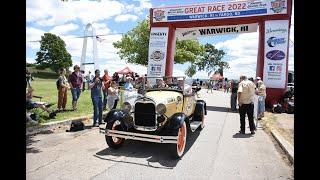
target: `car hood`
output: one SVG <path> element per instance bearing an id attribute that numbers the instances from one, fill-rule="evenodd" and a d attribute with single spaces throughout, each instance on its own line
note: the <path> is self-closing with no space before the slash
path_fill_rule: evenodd
<path id="1" fill-rule="evenodd" d="M 156 103 L 157 104 L 163 103 L 164 104 L 168 104 L 172 102 L 176 102 L 177 101 L 177 97 L 180 96 L 182 98 L 183 98 L 182 94 L 178 92 L 170 91 L 150 91 L 152 92 L 147 92 L 145 95 L 148 97 L 152 98 Z"/>

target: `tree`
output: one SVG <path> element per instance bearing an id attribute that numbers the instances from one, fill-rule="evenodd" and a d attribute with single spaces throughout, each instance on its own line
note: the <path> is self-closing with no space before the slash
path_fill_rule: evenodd
<path id="1" fill-rule="evenodd" d="M 225 53 L 223 50 L 219 50 L 215 48 L 212 44 L 207 44 L 209 43 L 205 44 L 205 52 L 200 59 L 199 57 L 195 63 L 198 68 L 198 71 L 205 71 L 209 74 L 214 71 L 218 68 L 219 72 L 221 71 L 225 68 L 230 68 L 228 62 L 223 61 L 222 58 L 224 57 Z"/>
<path id="2" fill-rule="evenodd" d="M 43 33 L 45 34 L 41 37 L 40 46 L 40 50 L 36 53 L 37 57 L 35 60 L 36 60 L 37 68 L 43 69 L 48 68 L 49 68 L 57 73 L 58 69 L 62 67 L 67 69 L 72 66 L 72 64 L 71 55 L 67 52 L 65 43 L 60 37 L 50 33 Z"/>
<path id="3" fill-rule="evenodd" d="M 192 64 L 191 64 L 185 72 L 186 75 L 191 78 L 192 76 L 196 74 L 196 65 Z"/>
<path id="4" fill-rule="evenodd" d="M 127 33 L 123 35 L 121 40 L 114 43 L 113 44 L 115 48 L 119 49 L 118 53 L 121 59 L 125 59 L 127 62 L 137 64 L 144 65 L 148 65 L 148 54 L 149 42 L 150 30 L 149 19 L 146 19 L 140 22 L 139 22 L 137 26 Z M 204 52 L 204 47 L 198 41 L 194 40 L 177 40 L 176 45 L 176 50 L 174 59 L 175 63 L 179 63 L 181 64 L 187 62 L 194 62 L 198 56 Z"/>

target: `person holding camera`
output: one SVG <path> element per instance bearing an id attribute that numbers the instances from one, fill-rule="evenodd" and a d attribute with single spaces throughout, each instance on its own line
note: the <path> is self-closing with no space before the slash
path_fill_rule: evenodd
<path id="1" fill-rule="evenodd" d="M 93 126 L 99 126 L 102 122 L 103 104 L 102 99 L 102 89 L 104 89 L 104 85 L 103 80 L 104 79 L 100 78 L 100 72 L 99 70 L 95 70 L 95 76 L 91 81 L 89 85 L 89 87 L 91 90 L 91 95 L 93 106 L 94 113 L 93 122 Z M 98 120 L 98 124 L 97 122 Z"/>

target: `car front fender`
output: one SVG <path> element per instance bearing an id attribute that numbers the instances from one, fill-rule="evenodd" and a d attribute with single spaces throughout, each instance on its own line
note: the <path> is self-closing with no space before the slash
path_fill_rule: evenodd
<path id="1" fill-rule="evenodd" d="M 207 110 L 205 101 L 201 100 L 197 100 L 196 106 L 195 108 L 194 115 L 198 116 L 196 115 L 201 115 L 201 114 L 203 110 L 205 111 L 205 115 L 207 115 Z"/>
<path id="2" fill-rule="evenodd" d="M 176 113 L 170 117 L 168 127 L 170 129 L 179 129 L 183 124 L 183 122 L 187 120 L 187 116 L 183 113 Z"/>
<path id="3" fill-rule="evenodd" d="M 104 118 L 104 122 L 109 123 L 110 123 L 116 120 L 121 120 L 122 122 L 122 118 L 126 115 L 125 114 L 122 110 L 118 110 L 114 109 L 110 111 L 107 114 L 105 120 Z"/>

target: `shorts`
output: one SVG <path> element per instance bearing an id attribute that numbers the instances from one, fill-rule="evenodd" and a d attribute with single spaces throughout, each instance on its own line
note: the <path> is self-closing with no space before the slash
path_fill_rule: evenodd
<path id="1" fill-rule="evenodd" d="M 81 93 L 81 92 L 80 88 L 71 88 L 72 97 L 72 101 L 77 101 Z"/>
<path id="2" fill-rule="evenodd" d="M 27 101 L 26 104 L 26 109 L 31 109 L 36 108 L 36 103 L 32 101 Z"/>

